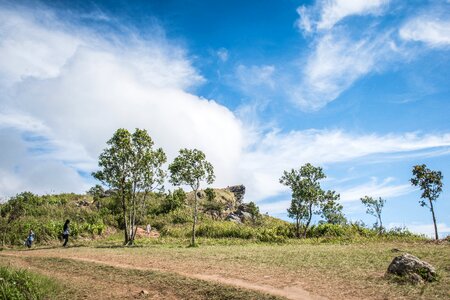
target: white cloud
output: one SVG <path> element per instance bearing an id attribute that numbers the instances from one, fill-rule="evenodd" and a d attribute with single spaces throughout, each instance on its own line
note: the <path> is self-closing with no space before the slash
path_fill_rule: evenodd
<path id="1" fill-rule="evenodd" d="M 380 197 L 385 199 L 389 199 L 404 195 L 409 193 L 414 190 L 410 184 L 405 184 L 397 185 L 391 184 L 395 179 L 389 177 L 380 182 L 379 182 L 377 178 L 372 178 L 370 182 L 357 186 L 347 189 L 338 189 L 340 193 L 341 197 L 341 202 L 348 202 L 359 201 L 361 197 L 367 196 L 376 198 Z"/>
<path id="2" fill-rule="evenodd" d="M 411 231 L 412 232 L 420 234 L 423 234 L 431 238 L 434 238 L 435 234 L 434 229 L 434 224 L 411 223 L 398 223 L 394 222 L 389 224 L 386 228 L 391 229 L 395 227 L 397 228 L 401 228 L 405 227 Z M 450 226 L 444 223 L 436 223 L 437 227 L 439 236 L 439 238 L 443 238 L 447 235 L 450 235 Z"/>
<path id="3" fill-rule="evenodd" d="M 185 89 L 202 81 L 182 49 L 170 44 L 164 40 L 147 40 L 134 36 L 129 40 L 109 36 L 107 41 L 86 29 L 76 29 L 60 22 L 49 12 L 37 11 L 32 14 L 23 11 L 0 8 L 2 38 L 0 42 L 2 93 L 0 117 L 0 135 L 2 139 L 2 155 L 5 150 L 12 155 L 0 161 L 0 172 L 3 176 L 0 186 L 0 195 L 7 195 L 27 189 L 40 193 L 54 191 L 84 191 L 87 183 L 77 172 L 88 173 L 95 169 L 97 157 L 115 130 L 121 126 L 133 130 L 137 127 L 147 129 L 157 145 L 163 147 L 171 160 L 181 147 L 198 148 L 206 152 L 207 158 L 215 165 L 218 176 L 217 184 L 224 186 L 234 181 L 234 167 L 239 159 L 242 146 L 242 132 L 241 123 L 227 108 L 184 91 Z"/>
<path id="4" fill-rule="evenodd" d="M 278 201 L 269 203 L 265 203 L 259 204 L 260 212 L 262 213 L 266 213 L 267 211 L 270 215 L 286 213 L 287 209 L 289 208 L 291 204 L 291 200 L 280 200 L 282 201 Z"/>
<path id="5" fill-rule="evenodd" d="M 313 51 L 308 58 L 302 73 L 302 78 L 299 87 L 294 89 L 292 93 L 293 100 L 300 105 L 303 110 L 317 110 L 321 108 L 338 97 L 343 91 L 347 89 L 357 80 L 363 76 L 375 70 L 381 62 L 385 61 L 391 52 L 389 44 L 389 34 L 381 35 L 375 38 L 363 38 L 356 41 L 348 37 L 344 34 L 333 32 L 320 37 Z"/>
<path id="6" fill-rule="evenodd" d="M 400 28 L 399 33 L 400 37 L 405 40 L 408 41 L 422 42 L 426 44 L 430 47 L 444 47 L 450 45 L 450 20 L 440 20 L 436 17 L 424 16 L 420 16 L 410 20 Z"/>
<path id="7" fill-rule="evenodd" d="M 395 153 L 402 153 L 450 146 L 450 134 L 434 135 L 422 135 L 411 133 L 400 135 L 356 135 L 337 130 L 306 130 L 304 131 L 294 131 L 284 134 L 277 131 L 271 131 L 256 137 L 251 144 L 251 148 L 244 153 L 240 165 L 242 182 L 245 182 L 248 187 L 249 199 L 261 199 L 279 194 L 286 191 L 285 187 L 278 183 L 279 178 L 284 170 L 298 167 L 307 162 L 317 165 L 329 164 L 354 160 L 365 156 L 365 161 L 380 160 L 383 156 Z M 389 192 L 398 192 L 406 191 L 406 187 L 402 186 L 397 187 L 384 185 L 384 196 Z M 370 159 L 371 155 L 377 155 Z M 377 187 L 376 183 L 373 188 Z"/>
<path id="8" fill-rule="evenodd" d="M 0 196 L 8 195 L 25 190 L 42 193 L 52 191 L 85 191 L 90 182 L 78 172 L 90 173 L 96 166 L 97 157 L 117 128 L 123 127 L 133 131 L 135 127 L 147 129 L 157 145 L 164 148 L 171 160 L 181 147 L 198 148 L 204 151 L 215 167 L 217 178 L 216 187 L 244 183 L 248 192 L 246 199 L 256 201 L 285 192 L 285 188 L 277 182 L 282 171 L 309 162 L 318 165 L 346 161 L 370 155 L 412 151 L 450 146 L 450 134 L 432 135 L 407 134 L 397 135 L 356 135 L 337 130 L 308 130 L 285 133 L 269 129 L 255 122 L 249 127 L 225 107 L 184 91 L 203 80 L 193 67 L 184 50 L 164 40 L 134 37 L 129 40 L 109 36 L 108 42 L 87 29 L 75 29 L 52 18 L 47 19 L 37 11 L 31 15 L 23 12 L 0 9 L 0 13 L 4 18 L 0 24 L 0 32 L 8 32 L 0 42 L 3 64 L 9 64 L 0 75 L 4 84 L 0 88 L 4 97 L 0 98 L 0 137 L 2 148 L 0 159 Z M 253 74 L 254 78 L 248 78 L 248 86 L 270 85 L 276 70 L 272 65 L 241 67 L 242 74 Z M 33 51 L 34 47 L 47 49 L 48 55 Z M 18 53 L 27 53 L 30 57 L 23 60 Z M 65 42 L 71 47 L 58 48 Z M 317 76 L 328 73 L 323 69 Z"/>
<path id="9" fill-rule="evenodd" d="M 355 0 L 351 1 L 345 0 L 318 0 L 314 6 L 310 7 L 301 6 L 297 10 L 300 17 L 297 23 L 299 28 L 309 33 L 315 29 L 320 30 L 328 30 L 332 28 L 343 19 L 350 16 L 359 15 L 380 14 L 389 2 L 389 0 Z"/>
<path id="10" fill-rule="evenodd" d="M 389 2 L 388 0 L 363 0 L 357 1 L 335 0 L 327 1 L 317 1 L 313 6 L 302 6 L 297 9 L 300 17 L 296 24 L 305 32 L 313 37 L 310 44 L 311 50 L 305 61 L 298 84 L 294 84 L 288 90 L 289 97 L 305 111 L 315 111 L 320 109 L 330 102 L 338 98 L 341 93 L 349 88 L 360 78 L 380 69 L 394 57 L 405 55 L 403 50 L 396 45 L 391 36 L 391 30 L 383 29 L 381 32 L 371 25 L 365 25 L 360 28 L 356 27 L 334 26 L 348 16 L 361 15 L 377 15 L 383 13 Z"/>

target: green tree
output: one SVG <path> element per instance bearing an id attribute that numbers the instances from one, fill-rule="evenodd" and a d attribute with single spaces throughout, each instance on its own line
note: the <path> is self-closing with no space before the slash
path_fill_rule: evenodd
<path id="1" fill-rule="evenodd" d="M 136 221 L 143 213 L 146 200 L 150 192 L 156 189 L 162 189 L 165 176 L 165 172 L 162 169 L 162 164 L 166 162 L 166 156 L 162 149 L 153 149 L 154 142 L 148 134 L 146 130 L 136 129 L 134 133 L 130 134 L 127 129 L 118 129 L 107 143 L 108 147 L 102 152 L 99 158 L 99 166 L 101 170 L 93 173 L 93 176 L 112 189 L 116 191 L 114 196 L 121 204 L 124 227 L 124 243 L 131 246 L 134 242 L 137 228 Z"/>
<path id="2" fill-rule="evenodd" d="M 414 166 L 412 172 L 414 177 L 410 179 L 412 185 L 420 187 L 422 191 L 421 199 L 419 202 L 422 207 L 429 207 L 430 211 L 431 211 L 434 225 L 435 235 L 435 239 L 438 240 L 438 235 L 436 219 L 434 210 L 433 201 L 436 201 L 442 191 L 443 182 L 442 184 L 443 176 L 440 171 L 435 171 L 431 170 L 424 164 Z M 427 199 L 428 203 L 424 200 Z"/>
<path id="3" fill-rule="evenodd" d="M 386 201 L 386 200 L 380 197 L 377 199 L 367 196 L 364 197 L 360 199 L 362 203 L 366 206 L 366 213 L 376 217 L 377 221 L 374 225 L 378 230 L 379 234 L 383 233 L 383 228 L 381 214 L 382 216 L 382 210 Z"/>
<path id="4" fill-rule="evenodd" d="M 179 154 L 169 166 L 170 176 L 170 182 L 175 185 L 188 185 L 193 190 L 194 194 L 193 222 L 191 242 L 191 246 L 195 246 L 195 229 L 197 221 L 197 213 L 198 197 L 197 193 L 200 187 L 201 182 L 205 181 L 209 184 L 213 183 L 215 178 L 212 164 L 207 161 L 205 155 L 202 151 L 195 149 L 180 149 Z"/>
<path id="5" fill-rule="evenodd" d="M 179 188 L 180 189 L 176 189 L 173 193 L 169 191 L 169 192 L 166 196 L 161 204 L 161 206 L 158 213 L 166 214 L 177 209 L 181 207 L 185 204 L 186 200 L 186 194 L 183 189 Z"/>
<path id="6" fill-rule="evenodd" d="M 332 224 L 342 224 L 342 225 L 347 223 L 347 219 L 345 217 L 343 213 L 343 207 L 338 201 L 341 196 L 333 191 L 328 191 L 323 195 L 324 199 L 321 209 L 321 213 L 326 222 Z"/>
<path id="7" fill-rule="evenodd" d="M 319 180 L 326 178 L 321 167 L 316 167 L 308 163 L 307 163 L 298 170 L 285 171 L 279 182 L 291 188 L 292 194 L 291 206 L 288 210 L 288 216 L 296 220 L 296 233 L 297 237 L 300 237 L 300 223 L 305 220 L 303 235 L 305 237 L 311 221 L 313 214 L 320 214 L 322 205 L 329 200 L 325 197 L 326 193 L 322 190 Z"/>
<path id="8" fill-rule="evenodd" d="M 204 191 L 206 196 L 206 200 L 203 204 L 203 210 L 211 215 L 211 217 L 218 217 L 221 215 L 225 205 L 216 199 L 216 194 L 213 188 L 206 188 Z"/>
<path id="9" fill-rule="evenodd" d="M 102 208 L 101 207 L 100 199 L 104 196 L 105 192 L 102 186 L 98 184 L 91 188 L 86 192 L 93 197 L 93 202 L 97 208 L 98 209 Z"/>
<path id="10" fill-rule="evenodd" d="M 260 214 L 259 207 L 252 201 L 248 203 L 247 207 L 248 211 L 250 214 L 252 218 L 253 223 L 257 223 L 256 222 L 260 217 L 261 216 Z"/>

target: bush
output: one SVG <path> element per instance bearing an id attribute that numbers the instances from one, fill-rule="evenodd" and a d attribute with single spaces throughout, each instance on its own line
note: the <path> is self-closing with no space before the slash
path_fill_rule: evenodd
<path id="1" fill-rule="evenodd" d="M 0 299 L 15 299 L 19 300 L 23 299 L 27 300 L 50 299 L 54 297 L 59 288 L 59 287 L 49 279 L 40 275 L 34 274 L 24 270 L 17 270 L 0 266 Z"/>

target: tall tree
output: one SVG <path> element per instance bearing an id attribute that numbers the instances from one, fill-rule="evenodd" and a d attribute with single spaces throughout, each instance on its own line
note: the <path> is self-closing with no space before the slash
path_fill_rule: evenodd
<path id="1" fill-rule="evenodd" d="M 101 170 L 93 173 L 93 176 L 112 189 L 116 191 L 115 197 L 121 204 L 124 229 L 124 243 L 128 245 L 133 245 L 137 229 L 136 220 L 143 211 L 143 207 L 150 192 L 158 188 L 162 189 L 165 176 L 165 172 L 162 169 L 162 164 L 166 162 L 166 156 L 162 149 L 153 149 L 154 142 L 148 134 L 146 130 L 136 129 L 134 133 L 130 134 L 127 129 L 118 129 L 107 143 L 108 147 L 102 152 L 99 158 L 99 164 Z"/>
<path id="2" fill-rule="evenodd" d="M 364 197 L 360 199 L 362 203 L 366 206 L 366 213 L 376 217 L 377 221 L 376 220 L 375 226 L 380 234 L 383 232 L 383 228 L 381 216 L 382 214 L 382 210 L 386 201 L 386 200 L 380 197 L 377 199 L 367 196 Z"/>
<path id="3" fill-rule="evenodd" d="M 442 184 L 443 176 L 440 171 L 435 171 L 431 170 L 424 164 L 414 166 L 412 172 L 414 177 L 410 179 L 412 185 L 420 187 L 422 191 L 421 199 L 419 202 L 422 207 L 429 207 L 430 211 L 431 211 L 434 225 L 435 235 L 435 239 L 438 240 L 438 235 L 436 219 L 434 210 L 433 201 L 436 201 L 440 194 L 442 190 L 443 182 Z M 427 199 L 428 203 L 424 200 Z"/>
<path id="4" fill-rule="evenodd" d="M 205 154 L 201 151 L 196 149 L 180 149 L 179 154 L 169 166 L 170 176 L 170 182 L 176 185 L 187 185 L 194 191 L 193 223 L 191 241 L 191 246 L 196 246 L 195 231 L 197 220 L 198 191 L 200 187 L 201 182 L 205 181 L 210 184 L 214 183 L 215 178 L 212 164 L 207 161 Z"/>
<path id="5" fill-rule="evenodd" d="M 296 218 L 296 223 L 297 237 L 300 237 L 300 224 L 302 220 L 305 220 L 304 229 L 302 234 L 305 238 L 313 215 L 320 213 L 320 207 L 329 199 L 323 195 L 327 194 L 322 189 L 319 181 L 326 177 L 321 167 L 316 167 L 308 163 L 307 163 L 298 170 L 285 171 L 279 182 L 291 188 L 292 194 L 291 206 L 288 210 L 288 215 L 292 218 Z"/>

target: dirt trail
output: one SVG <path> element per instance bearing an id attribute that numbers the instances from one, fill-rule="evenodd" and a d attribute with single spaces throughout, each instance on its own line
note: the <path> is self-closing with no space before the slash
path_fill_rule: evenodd
<path id="1" fill-rule="evenodd" d="M 69 252 L 64 253 L 60 252 L 48 252 L 43 250 L 29 252 L 21 251 L 6 251 L 0 252 L 0 256 L 25 257 L 47 257 L 62 258 L 108 266 L 119 268 L 140 270 L 141 271 L 148 271 L 171 272 L 184 276 L 197 279 L 214 282 L 218 283 L 261 292 L 294 300 L 325 300 L 327 298 L 316 295 L 312 295 L 296 283 L 283 287 L 275 287 L 264 283 L 254 282 L 242 279 L 225 276 L 194 272 L 191 270 L 187 269 L 183 271 L 164 268 L 163 269 L 145 266 L 137 266 L 133 264 L 119 263 L 113 260 L 107 260 L 108 258 L 104 256 L 100 258 L 85 257 Z"/>

